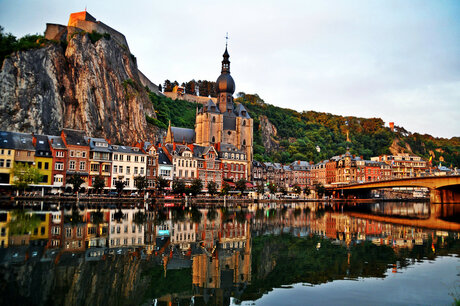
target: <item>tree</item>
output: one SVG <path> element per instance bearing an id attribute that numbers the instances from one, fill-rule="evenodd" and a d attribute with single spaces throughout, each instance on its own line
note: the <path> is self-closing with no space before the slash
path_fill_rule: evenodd
<path id="1" fill-rule="evenodd" d="M 247 187 L 246 184 L 247 181 L 245 179 L 241 179 L 239 180 L 235 183 L 236 187 L 236 189 L 240 191 L 243 194 Z"/>
<path id="2" fill-rule="evenodd" d="M 294 193 L 296 193 L 297 195 L 301 195 L 300 194 L 302 190 L 300 186 L 296 184 L 295 184 L 293 188 Z"/>
<path id="3" fill-rule="evenodd" d="M 40 218 L 36 215 L 31 213 L 26 213 L 24 209 L 11 210 L 11 218 L 7 225 L 9 233 L 9 235 L 21 235 L 30 233 L 33 230 L 38 227 L 41 222 Z"/>
<path id="4" fill-rule="evenodd" d="M 224 195 L 228 195 L 230 190 L 230 186 L 227 182 L 223 182 L 221 190 L 221 194 Z"/>
<path id="5" fill-rule="evenodd" d="M 13 176 L 13 184 L 19 189 L 25 190 L 30 184 L 36 184 L 41 181 L 43 177 L 40 173 L 39 170 L 27 164 L 19 163 L 15 163 L 14 168 L 10 171 Z"/>
<path id="6" fill-rule="evenodd" d="M 162 85 L 160 84 L 159 83 L 158 88 L 159 92 L 162 92 Z"/>
<path id="7" fill-rule="evenodd" d="M 193 223 L 200 223 L 201 221 L 202 213 L 194 206 L 191 211 L 191 219 Z"/>
<path id="8" fill-rule="evenodd" d="M 278 189 L 277 185 L 273 183 L 269 183 L 268 187 L 269 191 L 271 194 L 275 194 L 276 193 Z"/>
<path id="9" fill-rule="evenodd" d="M 158 176 L 156 177 L 155 178 L 155 185 L 159 193 L 163 192 L 164 188 L 168 187 L 169 186 L 169 182 L 164 178 L 162 176 Z"/>
<path id="10" fill-rule="evenodd" d="M 133 222 L 138 225 L 143 225 L 146 221 L 146 216 L 144 212 L 140 211 L 139 211 L 134 214 Z"/>
<path id="11" fill-rule="evenodd" d="M 134 178 L 134 182 L 135 186 L 139 191 L 141 193 L 146 189 L 147 185 L 147 181 L 145 176 L 137 176 Z"/>
<path id="12" fill-rule="evenodd" d="M 105 186 L 105 181 L 103 177 L 99 175 L 97 176 L 96 176 L 94 180 L 93 187 L 96 191 L 96 192 L 100 193 L 103 189 Z"/>
<path id="13" fill-rule="evenodd" d="M 192 183 L 188 190 L 193 196 L 195 196 L 200 193 L 203 187 L 203 184 L 201 180 L 202 179 L 196 178 L 192 181 Z"/>
<path id="14" fill-rule="evenodd" d="M 186 192 L 186 189 L 184 181 L 179 179 L 175 178 L 172 183 L 172 191 L 173 193 L 181 195 Z"/>
<path id="15" fill-rule="evenodd" d="M 284 186 L 280 186 L 279 188 L 279 192 L 283 194 L 284 195 L 288 194 L 287 193 L 287 191 L 285 187 Z"/>
<path id="16" fill-rule="evenodd" d="M 207 213 L 207 219 L 212 222 L 213 221 L 215 220 L 218 214 L 216 210 L 214 208 L 210 209 Z"/>
<path id="17" fill-rule="evenodd" d="M 77 174 L 73 174 L 67 181 L 67 183 L 72 185 L 73 187 L 73 193 L 77 193 L 80 189 L 81 185 L 85 182 L 84 181 L 81 177 L 81 176 Z"/>
<path id="18" fill-rule="evenodd" d="M 168 80 L 165 80 L 163 88 L 164 90 L 164 92 L 172 92 L 173 88 L 173 86 L 170 81 L 171 80 L 166 79 Z"/>
<path id="19" fill-rule="evenodd" d="M 121 194 L 123 191 L 126 185 L 126 182 L 122 180 L 116 180 L 115 183 L 115 187 L 119 197 L 121 196 Z"/>
<path id="20" fill-rule="evenodd" d="M 257 193 L 259 194 L 263 194 L 265 190 L 264 186 L 262 185 L 264 184 L 259 183 L 257 186 Z"/>
<path id="21" fill-rule="evenodd" d="M 319 183 L 314 184 L 314 187 L 316 192 L 318 196 L 318 198 L 322 198 L 325 192 L 325 188 L 321 182 L 317 182 Z"/>
<path id="22" fill-rule="evenodd" d="M 305 196 L 307 196 L 308 197 L 311 193 L 311 191 L 309 187 L 307 186 L 306 186 L 303 191 Z"/>
<path id="23" fill-rule="evenodd" d="M 217 183 L 216 183 L 213 181 L 209 181 L 207 185 L 208 193 L 212 196 L 217 193 Z"/>

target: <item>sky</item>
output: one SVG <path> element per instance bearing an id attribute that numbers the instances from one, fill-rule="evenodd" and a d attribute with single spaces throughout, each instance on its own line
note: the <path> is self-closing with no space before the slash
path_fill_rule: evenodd
<path id="1" fill-rule="evenodd" d="M 176 80 L 180 83 L 192 80 L 216 80 L 220 73 L 227 32 L 232 75 L 236 84 L 236 92 L 256 93 L 267 103 L 300 111 L 312 110 L 346 116 L 379 117 L 387 124 L 393 122 L 411 132 L 426 133 L 439 137 L 460 136 L 460 1 L 387 0 L 337 1 L 269 1 L 248 0 L 218 1 L 170 1 L 142 0 L 138 1 L 22 0 L 0 0 L 0 26 L 17 37 L 27 34 L 43 33 L 47 23 L 67 24 L 70 13 L 87 10 L 91 15 L 125 35 L 131 51 L 137 58 L 139 68 L 154 84 L 163 83 L 165 79 Z"/>

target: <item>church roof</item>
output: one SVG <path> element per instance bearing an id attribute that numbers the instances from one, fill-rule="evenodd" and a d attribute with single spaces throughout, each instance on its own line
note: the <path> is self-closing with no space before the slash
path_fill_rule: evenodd
<path id="1" fill-rule="evenodd" d="M 240 105 L 239 103 L 235 109 L 235 113 L 237 116 L 245 118 L 250 119 L 250 117 L 247 110 L 246 110 L 244 106 L 240 103 Z"/>
<path id="2" fill-rule="evenodd" d="M 206 112 L 219 113 L 220 113 L 220 111 L 218 107 L 216 105 L 212 100 L 213 99 L 209 99 L 209 100 L 205 106 L 204 109 L 205 107 Z"/>
<path id="3" fill-rule="evenodd" d="M 190 143 L 194 143 L 195 139 L 195 130 L 193 129 L 175 127 L 171 127 L 171 131 L 173 135 L 174 139 L 174 142 L 181 143 L 181 142 Z"/>

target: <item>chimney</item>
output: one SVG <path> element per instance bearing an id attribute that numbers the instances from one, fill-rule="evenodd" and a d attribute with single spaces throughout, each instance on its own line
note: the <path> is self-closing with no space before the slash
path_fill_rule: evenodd
<path id="1" fill-rule="evenodd" d="M 37 140 L 36 136 L 34 136 L 33 132 L 32 134 L 33 138 L 32 142 L 34 147 L 36 147 L 36 144 Z"/>

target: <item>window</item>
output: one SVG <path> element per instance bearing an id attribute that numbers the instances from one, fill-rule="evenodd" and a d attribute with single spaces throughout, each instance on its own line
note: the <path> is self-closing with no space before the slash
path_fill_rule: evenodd
<path id="1" fill-rule="evenodd" d="M 72 229 L 68 227 L 66 229 L 66 237 L 71 237 L 72 233 Z"/>
<path id="2" fill-rule="evenodd" d="M 62 151 L 57 151 L 56 153 L 56 157 L 64 157 L 64 152 Z"/>
<path id="3" fill-rule="evenodd" d="M 110 165 L 106 165 L 108 164 L 104 165 L 103 166 L 103 172 L 110 172 Z"/>
<path id="4" fill-rule="evenodd" d="M 140 170 L 140 175 L 143 175 L 144 173 L 144 167 L 141 167 Z"/>
<path id="5" fill-rule="evenodd" d="M 135 156 L 134 159 L 135 162 L 139 162 L 139 157 L 137 156 Z"/>
<path id="6" fill-rule="evenodd" d="M 91 171 L 94 172 L 99 172 L 99 164 L 91 164 Z"/>
<path id="7" fill-rule="evenodd" d="M 117 173 L 123 173 L 123 166 L 119 166 L 119 172 Z"/>
<path id="8" fill-rule="evenodd" d="M 50 163 L 46 162 L 44 164 L 44 169 L 47 170 L 49 169 L 49 164 Z"/>
<path id="9" fill-rule="evenodd" d="M 118 160 L 118 154 L 114 154 L 113 156 L 113 160 L 116 161 Z"/>
<path id="10" fill-rule="evenodd" d="M 80 162 L 80 165 L 79 169 L 81 170 L 85 170 L 86 168 L 86 162 Z"/>
<path id="11" fill-rule="evenodd" d="M 86 158 L 86 153 L 87 152 L 83 151 L 81 156 L 83 157 L 81 158 Z"/>
<path id="12" fill-rule="evenodd" d="M 128 178 L 126 178 L 125 183 L 126 181 L 126 186 L 129 187 L 130 185 L 130 179 Z"/>
<path id="13" fill-rule="evenodd" d="M 130 166 L 127 166 L 126 169 L 126 174 L 130 174 Z"/>
<path id="14" fill-rule="evenodd" d="M 137 175 L 138 173 L 138 167 L 134 167 L 134 175 Z"/>
<path id="15" fill-rule="evenodd" d="M 4 159 L 0 159 L 0 167 L 4 167 L 5 164 L 5 160 Z"/>
<path id="16" fill-rule="evenodd" d="M 141 156 L 141 161 L 142 163 L 145 162 L 145 157 L 143 156 Z"/>
<path id="17" fill-rule="evenodd" d="M 116 173 L 117 173 L 118 167 L 119 166 L 115 165 L 113 167 L 113 172 Z"/>
<path id="18" fill-rule="evenodd" d="M 81 157 L 81 152 L 80 151 L 76 151 L 76 156 L 77 158 Z"/>
<path id="19" fill-rule="evenodd" d="M 38 169 L 42 169 L 42 162 L 38 162 L 38 166 L 37 164 Z"/>
<path id="20" fill-rule="evenodd" d="M 11 150 L 8 150 L 8 151 L 7 155 L 10 156 L 11 154 Z"/>
<path id="21" fill-rule="evenodd" d="M 191 177 L 194 178 L 195 177 L 194 172 L 195 171 L 191 171 Z"/>
<path id="22" fill-rule="evenodd" d="M 31 156 L 31 152 L 29 150 L 27 153 L 28 158 L 29 157 Z"/>
<path id="23" fill-rule="evenodd" d="M 75 170 L 76 166 L 76 162 L 73 160 L 72 159 L 69 163 L 69 170 Z"/>
<path id="24" fill-rule="evenodd" d="M 128 155 L 127 154 L 126 159 L 128 162 L 131 161 L 131 157 L 132 156 Z"/>

